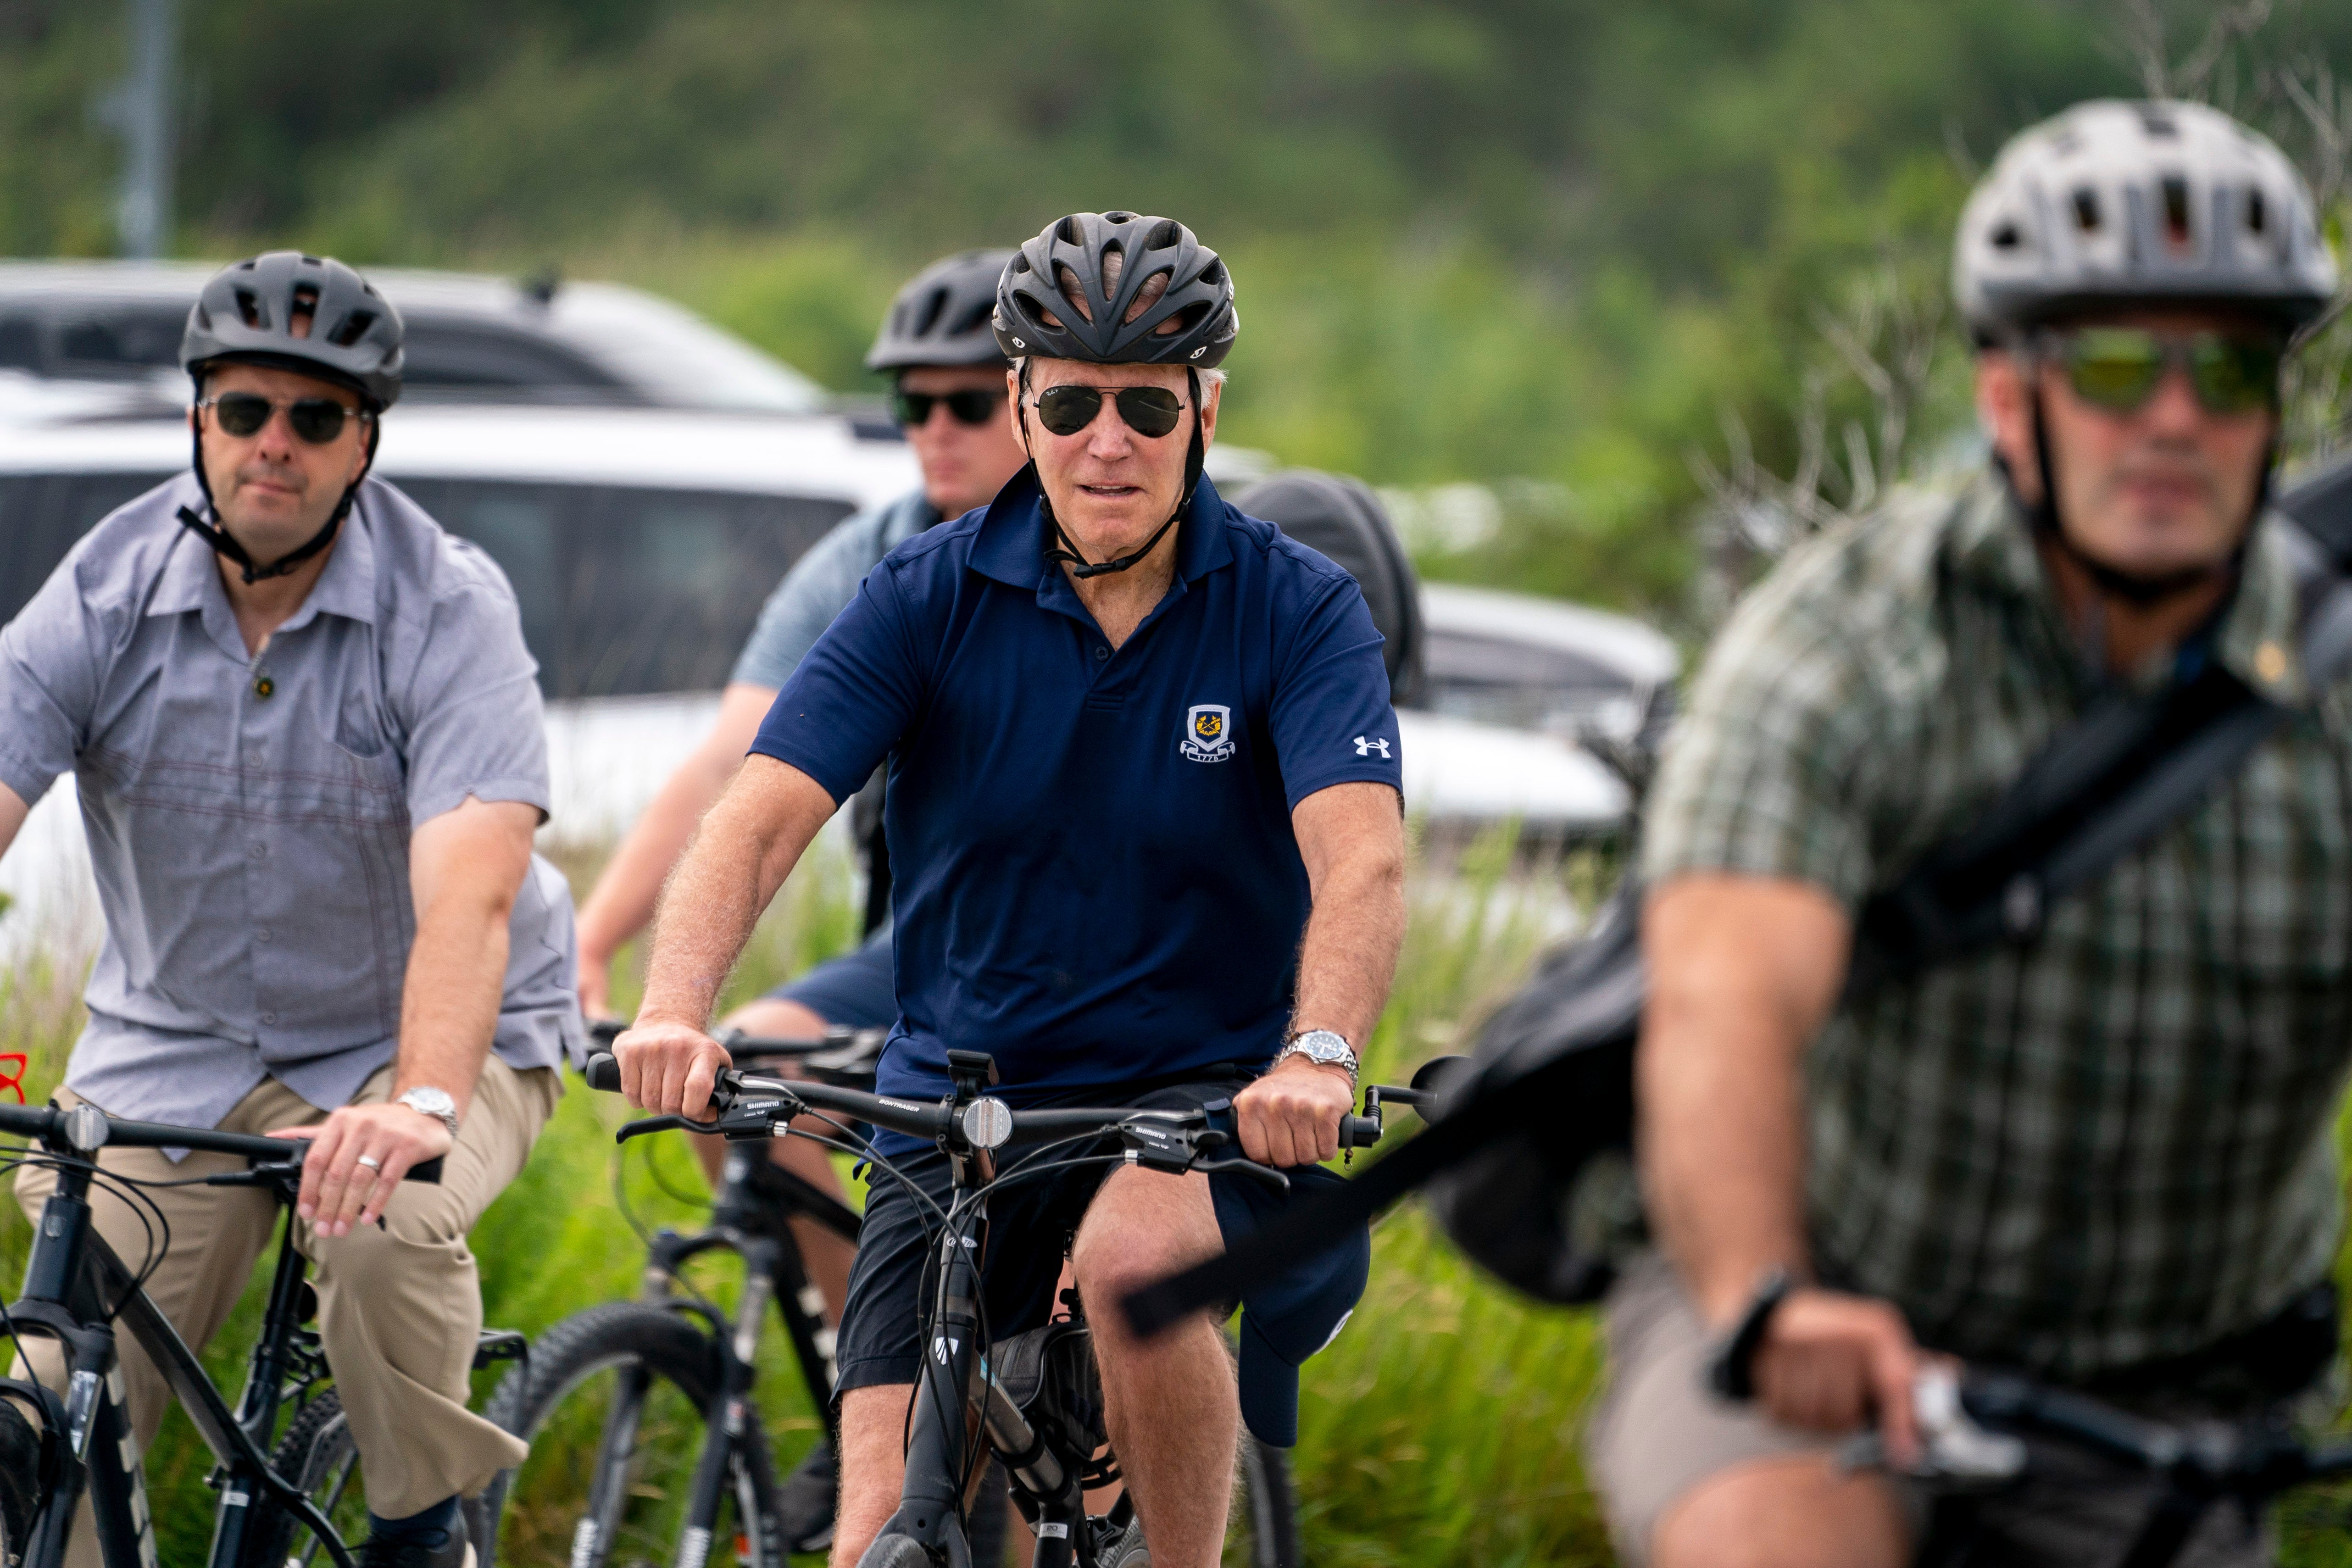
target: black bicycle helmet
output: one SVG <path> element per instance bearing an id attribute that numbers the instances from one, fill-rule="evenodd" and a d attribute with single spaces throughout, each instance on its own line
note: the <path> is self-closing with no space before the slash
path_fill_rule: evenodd
<path id="1" fill-rule="evenodd" d="M 180 353 L 181 367 L 198 378 L 206 367 L 226 361 L 269 364 L 341 383 L 361 394 L 377 412 L 392 405 L 400 396 L 404 362 L 403 324 L 398 312 L 358 271 L 337 260 L 289 251 L 272 251 L 232 265 L 206 282 L 185 326 Z"/>
<path id="2" fill-rule="evenodd" d="M 998 283 L 992 325 L 996 341 L 1007 358 L 1038 356 L 1101 363 L 1163 363 L 1209 370 L 1223 363 L 1238 330 L 1232 279 L 1222 259 L 1176 220 L 1118 212 L 1070 214 L 1049 226 L 1012 258 Z"/>
<path id="3" fill-rule="evenodd" d="M 919 366 L 1003 365 L 1006 360 L 991 328 L 1000 278 L 1015 253 L 1008 249 L 967 250 L 934 263 L 906 284 L 894 299 L 865 364 L 871 371 L 893 372 Z"/>
<path id="4" fill-rule="evenodd" d="M 1423 671 L 1423 625 L 1417 576 L 1392 522 L 1372 489 L 1355 478 L 1310 469 L 1282 471 L 1261 480 L 1234 498 L 1234 504 L 1246 514 L 1275 524 L 1283 534 L 1318 552 L 1352 574 L 1362 591 L 1375 626 L 1384 637 L 1383 657 L 1395 705 L 1409 706 L 1417 700 Z"/>
<path id="5" fill-rule="evenodd" d="M 205 372 L 226 363 L 251 363 L 292 371 L 345 386 L 359 395 L 370 414 L 367 460 L 318 533 L 293 551 L 265 566 L 220 525 L 204 465 L 201 431 L 192 431 L 194 469 L 209 517 L 184 506 L 178 521 L 218 552 L 237 564 L 244 583 L 288 574 L 328 547 L 352 505 L 375 454 L 381 431 L 377 416 L 399 398 L 404 362 L 404 329 L 398 311 L 362 276 L 341 261 L 289 251 L 268 252 L 232 265 L 206 282 L 184 328 L 179 360 L 201 396 Z"/>

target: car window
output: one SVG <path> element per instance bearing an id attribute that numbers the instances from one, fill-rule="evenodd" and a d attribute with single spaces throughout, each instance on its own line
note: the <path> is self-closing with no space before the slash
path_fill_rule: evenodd
<path id="1" fill-rule="evenodd" d="M 1568 649 L 1507 638 L 1432 629 L 1426 645 L 1426 705 L 1434 710 L 1494 724 L 1570 732 L 1607 705 L 1640 694 L 1622 670 Z"/>
<path id="2" fill-rule="evenodd" d="M 596 486 L 421 479 L 401 480 L 401 487 L 449 530 L 478 542 L 505 570 L 517 593 L 527 641 L 540 662 L 541 689 L 551 698 L 601 697 L 712 689 L 723 685 L 768 594 L 803 552 L 853 509 L 845 502 L 802 498 Z"/>
<path id="3" fill-rule="evenodd" d="M 115 379 L 144 376 L 156 369 L 174 367 L 187 313 L 186 306 L 99 302 L 61 302 L 37 310 L 19 307 L 0 311 L 0 367 L 25 370 L 48 377 L 76 379 Z"/>
<path id="4" fill-rule="evenodd" d="M 539 662 L 541 689 L 551 698 L 600 697 L 714 689 L 724 683 L 769 592 L 805 550 L 853 509 L 844 501 L 807 498 L 598 486 L 421 479 L 400 481 L 400 487 L 447 529 L 479 544 L 504 569 L 517 594 L 526 641 Z M 0 622 L 14 617 L 83 532 L 111 510 L 162 481 L 163 474 L 0 475 Z"/>
<path id="5" fill-rule="evenodd" d="M 540 338 L 484 324 L 412 315 L 405 320 L 404 392 L 412 396 L 489 397 L 509 398 L 519 392 L 586 401 L 638 401 L 622 381 L 579 354 Z"/>

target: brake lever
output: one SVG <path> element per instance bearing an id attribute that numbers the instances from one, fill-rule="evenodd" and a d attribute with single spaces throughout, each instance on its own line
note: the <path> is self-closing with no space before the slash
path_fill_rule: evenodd
<path id="1" fill-rule="evenodd" d="M 666 1115 L 635 1121 L 624 1125 L 615 1134 L 615 1142 L 625 1142 L 635 1137 L 669 1130 L 680 1130 L 709 1134 L 720 1131 L 719 1121 L 698 1121 L 678 1115 Z"/>
<path id="2" fill-rule="evenodd" d="M 1286 1193 L 1290 1186 L 1287 1176 L 1280 1171 L 1244 1158 L 1210 1162 L 1194 1162 L 1189 1168 L 1207 1174 L 1232 1173 L 1246 1177 L 1278 1192 Z"/>

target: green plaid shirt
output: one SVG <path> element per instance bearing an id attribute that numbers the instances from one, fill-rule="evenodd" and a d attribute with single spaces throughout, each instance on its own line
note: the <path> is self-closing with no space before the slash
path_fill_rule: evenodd
<path id="1" fill-rule="evenodd" d="M 1808 1057 L 1809 1225 L 1822 1277 L 1895 1301 L 1927 1344 L 2070 1377 L 2197 1349 L 2266 1318 L 2328 1273 L 2342 1217 L 2333 1128 L 2352 1040 L 2352 756 L 2346 683 L 2311 697 L 2294 656 L 2294 595 L 2284 523 L 2263 519 L 2213 655 L 2255 687 L 2307 710 L 2198 807 L 2084 890 L 2053 904 L 2038 942 L 1972 955 L 1843 1006 Z M 1649 809 L 1643 865 L 1652 885 L 1689 870 L 1804 879 L 1854 910 L 1937 841 L 1971 823 L 2097 689 L 2006 492 L 1988 479 L 1953 498 L 1914 497 L 1805 544 L 1748 598 L 1713 648 L 1667 752 Z M 2138 679 L 2168 677 L 2168 655 Z"/>

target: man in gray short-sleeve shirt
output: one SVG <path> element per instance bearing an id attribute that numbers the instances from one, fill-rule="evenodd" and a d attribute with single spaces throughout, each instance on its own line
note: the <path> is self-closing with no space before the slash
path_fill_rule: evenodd
<path id="1" fill-rule="evenodd" d="M 350 268 L 288 251 L 234 267 L 208 285 L 186 333 L 200 467 L 129 503 L 93 528 L 0 637 L 0 849 L 58 774 L 74 773 L 107 926 L 63 1091 L 121 1117 L 318 1140 L 305 1166 L 297 1239 L 315 1268 L 320 1335 L 357 1441 L 373 1525 L 363 1563 L 463 1563 L 468 1557 L 454 1502 L 524 1457 L 524 1445 L 465 1409 L 481 1302 L 466 1232 L 520 1168 L 561 1090 L 557 1068 L 581 1040 L 570 900 L 562 877 L 530 849 L 550 799 L 541 705 L 511 589 L 495 564 L 368 470 L 381 414 L 398 394 L 399 318 Z M 248 1190 L 153 1188 L 172 1240 L 147 1289 L 189 1342 L 201 1346 L 232 1309 L 270 1234 L 275 1205 Z M 173 1180 L 236 1166 L 226 1157 L 108 1148 L 100 1164 L 131 1179 Z M 128 1341 L 121 1349 L 131 1420 L 142 1447 L 152 1438 L 167 1394 L 152 1368 Z M 101 1233 L 135 1267 L 149 1250 L 140 1222 L 117 1198 L 93 1197 Z M 35 1214 L 54 1184 L 28 1165 L 17 1193 Z M 401 1184 L 414 1163 L 445 1161 L 440 1184 Z M 85 1515 L 69 1560 L 96 1561 Z M 34 1352 L 33 1371 L 56 1385 L 58 1365 Z"/>

